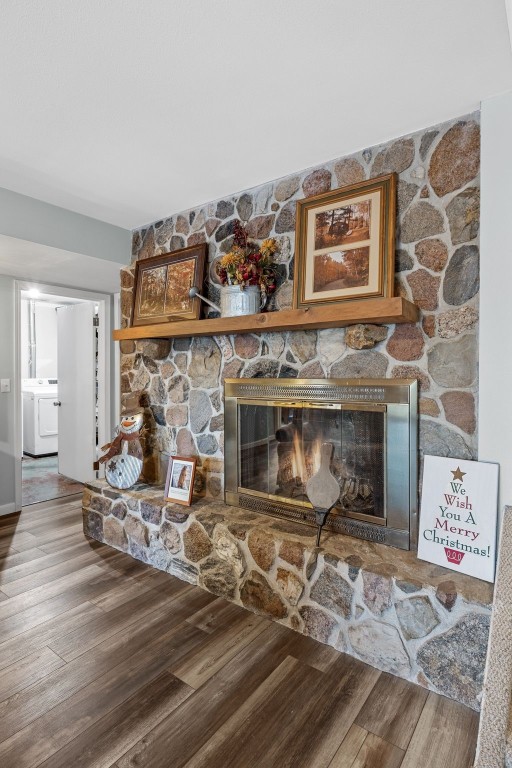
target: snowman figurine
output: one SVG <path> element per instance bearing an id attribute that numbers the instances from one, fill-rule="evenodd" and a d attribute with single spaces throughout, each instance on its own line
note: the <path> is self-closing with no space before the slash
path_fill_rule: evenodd
<path id="1" fill-rule="evenodd" d="M 127 397 L 123 406 L 121 420 L 117 434 L 112 442 L 104 446 L 102 450 L 108 449 L 107 453 L 100 458 L 100 462 L 105 464 L 105 476 L 108 484 L 117 489 L 127 489 L 134 485 L 138 480 L 141 474 L 143 463 L 143 455 L 140 437 L 143 424 L 143 409 L 139 405 L 139 392 Z"/>

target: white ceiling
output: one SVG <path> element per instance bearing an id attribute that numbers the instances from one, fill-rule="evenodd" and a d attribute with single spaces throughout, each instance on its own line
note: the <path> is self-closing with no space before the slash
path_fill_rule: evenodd
<path id="1" fill-rule="evenodd" d="M 49 283 L 56 286 L 71 287 L 102 293 L 114 293 L 119 291 L 119 276 L 121 265 L 119 263 L 38 244 L 0 234 L 0 274 L 23 280 L 31 287 Z"/>
<path id="2" fill-rule="evenodd" d="M 128 228 L 136 226 L 222 196 L 474 110 L 482 99 L 512 88 L 512 61 L 504 0 L 232 0 L 13 0 L 0 4 L 0 92 L 2 100 L 0 127 L 0 186 Z"/>

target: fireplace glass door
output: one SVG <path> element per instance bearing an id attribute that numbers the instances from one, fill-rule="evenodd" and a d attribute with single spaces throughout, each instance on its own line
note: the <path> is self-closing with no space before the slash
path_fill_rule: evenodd
<path id="1" fill-rule="evenodd" d="M 340 494 L 335 513 L 386 525 L 386 465 L 386 405 L 370 404 L 267 402 L 238 399 L 238 465 L 239 492 L 310 507 L 306 492 L 307 481 L 319 470 L 320 448 L 323 443 L 331 443 L 334 449 L 330 468 L 339 483 Z"/>

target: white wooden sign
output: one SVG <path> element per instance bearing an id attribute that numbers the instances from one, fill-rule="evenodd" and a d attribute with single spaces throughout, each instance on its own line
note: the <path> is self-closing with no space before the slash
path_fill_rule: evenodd
<path id="1" fill-rule="evenodd" d="M 418 558 L 488 581 L 493 582 L 495 573 L 498 473 L 499 468 L 497 464 L 446 458 L 434 456 L 424 456 L 424 464 L 418 544 Z"/>

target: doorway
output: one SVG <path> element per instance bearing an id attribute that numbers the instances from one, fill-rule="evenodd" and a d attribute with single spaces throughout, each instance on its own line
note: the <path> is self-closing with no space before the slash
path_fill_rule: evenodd
<path id="1" fill-rule="evenodd" d="M 111 432 L 110 425 L 109 346 L 107 342 L 112 298 L 86 292 L 48 286 L 31 286 L 19 284 L 17 294 L 18 304 L 17 383 L 19 408 L 18 431 L 19 481 L 17 485 L 17 507 L 61 498 L 81 492 L 85 483 L 99 476 L 96 467 L 99 449 Z"/>

